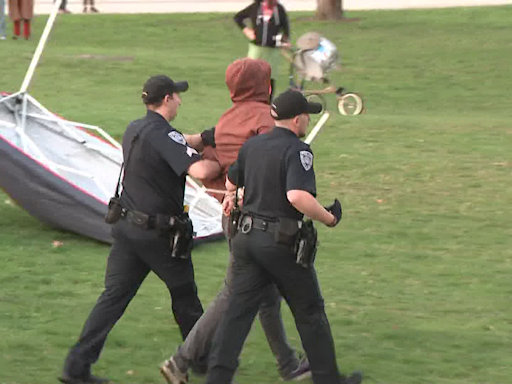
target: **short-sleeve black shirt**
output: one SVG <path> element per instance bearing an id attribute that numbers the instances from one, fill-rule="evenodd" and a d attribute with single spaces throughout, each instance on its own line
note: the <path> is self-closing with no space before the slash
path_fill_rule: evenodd
<path id="1" fill-rule="evenodd" d="M 176 130 L 158 113 L 149 110 L 144 118 L 131 122 L 128 126 L 123 137 L 123 154 L 126 166 L 121 197 L 121 202 L 126 208 L 140 211 L 150 215 L 161 214 L 177 215 L 183 212 L 184 193 L 187 171 L 190 165 L 199 160 L 200 156 L 195 150 L 188 146 L 182 134 Z"/>
<path id="2" fill-rule="evenodd" d="M 313 154 L 308 144 L 303 143 L 292 131 L 284 128 L 275 127 L 271 132 L 254 137 L 247 141 L 241 149 L 237 160 L 229 169 L 228 178 L 234 185 L 238 181 L 239 187 L 245 186 L 243 211 L 267 218 L 273 218 L 284 217 L 299 220 L 303 218 L 303 214 L 296 210 L 287 199 L 287 192 L 291 190 L 304 190 L 316 197 L 316 188 L 315 175 L 313 167 Z"/>

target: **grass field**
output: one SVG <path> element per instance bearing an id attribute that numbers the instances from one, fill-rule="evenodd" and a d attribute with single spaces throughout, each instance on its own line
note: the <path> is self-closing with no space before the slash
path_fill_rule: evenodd
<path id="1" fill-rule="evenodd" d="M 512 7 L 349 13 L 360 21 L 336 24 L 312 21 L 309 14 L 292 14 L 293 38 L 315 29 L 339 46 L 344 70 L 332 73 L 333 83 L 364 94 L 368 114 L 348 119 L 335 113 L 313 144 L 320 201 L 326 204 L 339 197 L 344 207 L 344 221 L 335 230 L 320 228 L 321 250 L 316 263 L 342 371 L 361 369 L 367 374 L 367 383 L 392 384 L 510 384 L 512 380 L 512 182 L 512 44 L 511 33 Z M 144 113 L 140 100 L 141 85 L 151 74 L 166 73 L 177 80 L 186 79 L 191 83 L 174 125 L 185 132 L 196 132 L 215 123 L 230 102 L 223 75 L 228 62 L 246 53 L 246 42 L 228 15 L 178 15 L 60 15 L 29 92 L 48 108 L 68 119 L 101 126 L 119 140 L 128 122 Z M 68 348 L 74 343 L 89 312 L 102 289 L 108 246 L 41 225 L 0 193 L 0 384 L 55 384 Z M 95 371 L 119 383 L 163 383 L 157 367 L 180 343 L 178 328 L 172 319 L 168 294 L 163 284 L 152 274 L 111 334 Z M 255 324 L 243 351 L 237 384 L 279 383 L 275 364 L 259 324 Z M 207 305 L 220 288 L 227 259 L 225 242 L 198 247 L 194 255 L 201 300 Z M 0 91 L 17 91 L 38 41 L 36 35 L 32 41 L 0 41 Z M 288 309 L 283 310 L 292 344 L 301 346 Z M 285 90 L 287 67 L 283 61 L 278 87 Z M 34 30 L 41 32 L 46 18 L 37 17 Z M 64 243 L 59 248 L 52 245 L 55 240 Z M 201 383 L 203 378 L 193 377 L 193 383 Z"/>

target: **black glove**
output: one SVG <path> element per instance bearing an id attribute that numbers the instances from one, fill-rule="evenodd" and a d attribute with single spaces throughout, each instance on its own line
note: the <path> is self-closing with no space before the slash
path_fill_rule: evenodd
<path id="1" fill-rule="evenodd" d="M 335 226 L 341 221 L 342 217 L 342 208 L 340 203 L 338 199 L 335 199 L 334 203 L 331 205 L 324 208 L 331 213 L 336 218 L 336 222 L 329 226 Z"/>
<path id="2" fill-rule="evenodd" d="M 215 140 L 215 127 L 212 127 L 212 128 L 204 130 L 201 134 L 201 138 L 204 146 L 210 146 L 214 148 L 216 147 Z"/>

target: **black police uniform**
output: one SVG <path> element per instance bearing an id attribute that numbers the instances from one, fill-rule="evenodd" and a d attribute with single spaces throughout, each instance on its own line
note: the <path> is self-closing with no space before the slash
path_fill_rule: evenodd
<path id="1" fill-rule="evenodd" d="M 242 147 L 237 160 L 229 170 L 228 177 L 231 182 L 245 187 L 242 217 L 246 214 L 252 218 L 252 227 L 246 234 L 243 227 L 234 238 L 232 243 L 234 256 L 232 290 L 228 306 L 214 339 L 207 384 L 223 384 L 230 383 L 237 366 L 237 359 L 268 285 L 275 283 L 291 309 L 305 350 L 307 354 L 315 384 L 339 384 L 342 380 L 337 368 L 333 341 L 314 267 L 305 268 L 296 263 L 296 257 L 290 245 L 280 244 L 274 240 L 278 217 L 300 221 L 304 216 L 292 206 L 287 198 L 287 190 L 304 190 L 316 196 L 315 174 L 313 168 L 313 155 L 310 148 L 288 129 L 276 127 L 271 132 L 252 138 Z"/>
<path id="2" fill-rule="evenodd" d="M 166 285 L 170 292 L 174 316 L 184 340 L 204 311 L 197 295 L 192 259 L 172 258 L 169 235 L 154 229 L 155 220 L 149 220 L 148 228 L 142 228 L 130 220 L 130 215 L 125 215 L 113 227 L 114 242 L 107 264 L 105 280 L 105 288 L 88 318 L 77 343 L 70 351 L 65 364 L 64 372 L 71 377 L 88 377 L 91 365 L 97 360 L 109 332 L 121 316 L 149 272 L 153 271 Z M 187 146 L 183 135 L 170 126 L 168 122 L 158 113 L 148 110 L 147 115 L 143 118 L 129 124 L 123 138 L 123 152 L 126 166 L 121 199 L 124 213 L 134 211 L 143 212 L 152 219 L 157 215 L 177 216 L 183 213 L 184 191 L 188 166 L 201 159 L 195 150 Z"/>

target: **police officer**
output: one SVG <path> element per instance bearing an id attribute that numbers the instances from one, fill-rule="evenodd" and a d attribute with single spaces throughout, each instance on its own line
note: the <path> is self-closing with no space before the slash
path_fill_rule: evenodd
<path id="1" fill-rule="evenodd" d="M 129 124 L 123 137 L 124 173 L 122 193 L 118 196 L 119 182 L 115 197 L 110 201 L 107 221 L 113 223 L 114 243 L 106 266 L 105 288 L 88 318 L 77 343 L 69 351 L 60 380 L 67 384 L 101 384 L 109 381 L 91 374 L 91 365 L 97 361 L 108 334 L 125 310 L 149 272 L 153 271 L 166 285 L 170 293 L 173 313 L 184 339 L 204 311 L 197 294 L 193 266 L 190 256 L 192 233 L 191 222 L 184 210 L 184 192 L 187 173 L 194 177 L 201 179 L 220 170 L 217 163 L 201 159 L 197 152 L 186 144 L 184 136 L 167 123 L 176 117 L 181 101 L 180 94 L 188 89 L 188 82 L 175 82 L 165 75 L 150 77 L 143 87 L 142 99 L 147 108 L 146 116 Z"/>
<path id="2" fill-rule="evenodd" d="M 302 221 L 304 215 L 333 228 L 342 217 L 340 202 L 336 200 L 330 207 L 324 208 L 315 200 L 316 190 L 312 150 L 299 139 L 305 136 L 311 113 L 318 114 L 322 108 L 320 104 L 308 102 L 300 92 L 290 90 L 277 97 L 271 109 L 276 125 L 272 132 L 251 138 L 241 149 L 237 160 L 229 170 L 225 187 L 232 192 L 238 187 L 245 187 L 241 220 L 238 233 L 233 240 L 234 264 L 229 303 L 214 339 L 206 384 L 225 384 L 231 382 L 237 365 L 237 360 L 267 286 L 273 282 L 277 285 L 292 311 L 301 340 L 309 360 L 314 384 L 359 384 L 363 377 L 357 372 L 348 377 L 341 375 L 337 368 L 334 345 L 313 263 L 316 249 L 315 231 L 311 223 Z M 234 199 L 226 199 L 223 205 L 225 213 L 231 211 Z"/>
<path id="3" fill-rule="evenodd" d="M 275 125 L 270 113 L 271 109 L 269 99 L 270 65 L 264 61 L 245 58 L 236 60 L 227 67 L 226 74 L 226 84 L 229 90 L 233 104 L 220 118 L 212 135 L 212 130 L 207 130 L 200 134 L 185 136 L 189 144 L 199 150 L 204 149 L 203 157 L 218 161 L 222 169 L 221 175 L 215 179 L 206 181 L 202 184 L 208 188 L 222 190 L 222 194 L 213 194 L 221 200 L 224 196 L 226 176 L 229 166 L 236 161 L 239 150 L 250 137 L 270 131 Z M 233 256 L 231 251 L 224 285 L 222 289 L 189 334 L 185 341 L 171 357 L 161 367 L 161 372 L 169 384 L 184 384 L 188 382 L 188 372 L 189 367 L 196 373 L 204 373 L 207 369 L 207 363 L 214 335 L 223 314 L 226 310 L 229 297 Z M 281 315 L 281 296 L 273 283 L 268 289 L 259 311 L 259 318 L 271 350 L 276 358 L 279 374 L 283 380 L 287 381 L 307 379 L 311 376 L 308 360 L 295 352 L 288 341 Z M 229 240 L 228 217 L 224 216 L 223 227 Z"/>

